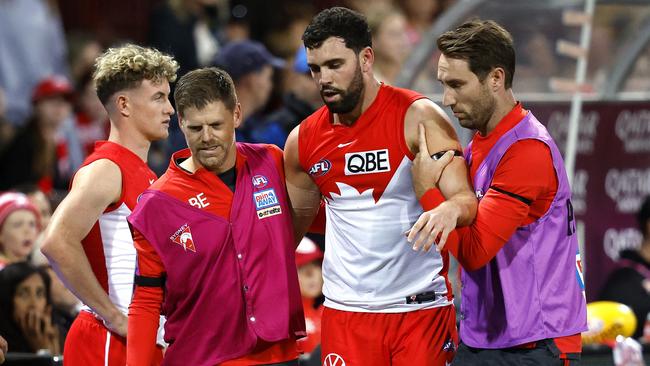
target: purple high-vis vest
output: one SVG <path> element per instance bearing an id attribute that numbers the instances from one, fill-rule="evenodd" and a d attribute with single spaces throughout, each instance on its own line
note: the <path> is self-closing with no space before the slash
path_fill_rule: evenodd
<path id="1" fill-rule="evenodd" d="M 166 273 L 165 293 L 163 311 L 167 318 L 165 326 L 165 341 L 170 343 L 162 363 L 168 365 L 213 365 L 249 354 L 259 338 L 272 342 L 305 335 L 305 325 L 294 255 L 295 246 L 293 236 L 290 207 L 283 179 L 272 156 L 265 147 L 238 143 L 237 150 L 246 157 L 246 163 L 238 171 L 230 218 L 225 219 L 192 206 L 160 191 L 148 190 L 143 193 L 135 210 L 128 220 L 152 245 L 162 260 Z"/>
<path id="2" fill-rule="evenodd" d="M 515 142 L 526 139 L 536 139 L 546 144 L 550 149 L 558 182 L 558 189 L 550 208 L 541 218 L 527 226 L 519 227 L 510 239 L 489 263 L 476 271 L 462 271 L 462 299 L 460 315 L 460 334 L 462 341 L 470 347 L 491 349 L 511 347 L 538 340 L 571 335 L 587 330 L 585 300 L 580 283 L 576 275 L 576 256 L 578 245 L 570 200 L 571 192 L 561 154 L 545 127 L 529 112 L 514 128 L 501 137 L 478 168 L 473 182 L 479 200 L 490 187 L 494 173 L 502 157 Z M 471 143 L 466 152 L 466 160 L 471 162 Z"/>

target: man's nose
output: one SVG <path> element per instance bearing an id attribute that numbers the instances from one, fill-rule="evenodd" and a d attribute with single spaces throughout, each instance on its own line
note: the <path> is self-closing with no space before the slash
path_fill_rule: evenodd
<path id="1" fill-rule="evenodd" d="M 208 126 L 204 126 L 201 131 L 201 137 L 203 142 L 209 141 L 211 137 L 210 129 Z"/>
<path id="2" fill-rule="evenodd" d="M 323 68 L 320 73 L 319 84 L 322 86 L 326 85 L 330 85 L 332 82 L 332 72 L 325 68 Z"/>
<path id="3" fill-rule="evenodd" d="M 445 90 L 443 93 L 443 97 L 442 101 L 444 106 L 451 106 L 455 104 L 456 102 L 455 98 L 449 90 Z"/>

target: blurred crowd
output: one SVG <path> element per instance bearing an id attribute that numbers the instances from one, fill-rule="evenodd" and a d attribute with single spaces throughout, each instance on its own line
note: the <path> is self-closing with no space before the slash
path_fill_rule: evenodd
<path id="1" fill-rule="evenodd" d="M 107 138 L 109 123 L 104 110 L 94 92 L 92 77 L 94 59 L 106 48 L 133 40 L 75 29 L 67 33 L 56 0 L 0 1 L 0 191 L 7 191 L 24 184 L 35 184 L 51 198 L 65 193 L 73 173 L 92 149 L 95 141 Z M 289 130 L 322 104 L 316 85 L 311 79 L 300 37 L 309 20 L 320 9 L 333 3 L 282 1 L 260 21 L 260 12 L 266 8 L 263 4 L 217 0 L 161 0 L 151 2 L 144 43 L 173 55 L 180 63 L 179 75 L 201 66 L 221 66 L 234 77 L 245 120 L 238 132 L 238 141 L 269 142 L 282 147 Z M 378 1 L 343 1 L 339 3 L 366 13 L 372 28 L 374 48 L 376 53 L 376 73 L 383 82 L 393 83 L 410 52 L 430 25 L 451 2 L 445 1 L 382 0 Z M 149 162 L 159 174 L 164 168 L 171 153 L 185 146 L 177 125 L 173 120 L 170 139 L 153 147 Z"/>
<path id="2" fill-rule="evenodd" d="M 8 341 L 10 352 L 61 354 L 66 333 L 81 305 L 54 273 L 39 250 L 39 241 L 53 211 L 67 192 L 73 174 L 92 150 L 96 141 L 107 139 L 110 122 L 93 86 L 94 61 L 106 48 L 135 40 L 86 30 L 67 30 L 62 13 L 67 3 L 48 0 L 0 1 L 0 193 L 0 335 Z M 180 62 L 179 76 L 200 66 L 218 66 L 229 72 L 235 83 L 244 121 L 237 132 L 237 141 L 274 143 L 282 148 L 289 132 L 322 104 L 318 88 L 312 80 L 301 38 L 304 29 L 313 15 L 326 6 L 343 5 L 366 13 L 372 28 L 377 76 L 386 83 L 393 83 L 410 52 L 431 24 L 453 2 L 437 0 L 401 0 L 322 2 L 283 1 L 273 5 L 219 0 L 162 0 L 150 2 L 143 45 L 152 46 L 172 55 Z M 312 337 L 303 344 L 307 354 L 318 345 L 322 279 L 320 273 L 321 249 L 307 238 L 298 250 L 297 261 Z M 164 169 L 171 153 L 186 146 L 176 121 L 172 121 L 169 139 L 152 147 L 148 163 L 159 173 Z M 252 9 L 267 11 L 261 22 Z"/>
<path id="3" fill-rule="evenodd" d="M 110 121 L 95 92 L 92 78 L 94 61 L 107 47 L 134 40 L 77 30 L 66 32 L 57 0 L 0 0 L 0 193 L 0 239 L 0 333 L 8 342 L 12 352 L 61 354 L 65 334 L 81 305 L 55 275 L 38 249 L 40 237 L 47 228 L 51 213 L 66 193 L 73 174 L 93 148 L 95 141 L 107 139 Z M 273 143 L 282 148 L 289 132 L 322 104 L 317 85 L 312 81 L 301 36 L 310 19 L 321 9 L 334 5 L 348 6 L 365 14 L 371 27 L 375 57 L 375 77 L 388 84 L 395 83 L 405 61 L 434 21 L 456 1 L 452 0 L 379 0 L 244 2 L 221 0 L 150 0 L 143 44 L 174 55 L 180 65 L 179 76 L 200 66 L 220 66 L 232 75 L 243 114 L 243 122 L 237 132 L 237 141 Z M 527 29 L 512 32 L 526 37 L 515 41 L 525 46 L 517 77 L 524 90 L 545 90 L 550 76 L 562 74 L 552 38 L 542 32 Z M 307 316 L 313 317 L 311 330 L 317 335 L 322 281 L 319 268 L 323 253 L 312 241 L 301 244 L 297 258 Z M 170 154 L 186 146 L 177 122 L 172 120 L 169 140 L 153 145 L 148 163 L 160 174 L 167 165 Z M 613 26 L 595 27 L 593 54 L 602 60 L 601 66 L 612 60 Z M 435 91 L 435 75 L 430 72 L 416 83 L 415 89 L 425 93 Z M 604 82 L 603 69 L 589 71 L 594 84 Z M 649 57 L 633 71 L 650 76 Z M 650 89 L 649 77 L 632 79 Z M 305 347 L 311 351 L 318 343 L 309 341 Z M 258 7 L 254 15 L 251 3 Z"/>

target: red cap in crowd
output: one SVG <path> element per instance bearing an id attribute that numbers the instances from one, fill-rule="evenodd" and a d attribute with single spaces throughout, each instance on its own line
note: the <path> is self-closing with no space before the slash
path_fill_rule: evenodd
<path id="1" fill-rule="evenodd" d="M 323 256 L 323 253 L 316 243 L 310 239 L 305 236 L 301 241 L 296 250 L 295 256 L 296 258 L 296 265 L 299 267 L 303 265 L 307 264 L 315 260 L 322 260 Z"/>
<path id="2" fill-rule="evenodd" d="M 33 212 L 36 218 L 37 224 L 40 228 L 40 215 L 37 208 L 34 206 L 25 194 L 17 192 L 8 192 L 0 194 L 0 229 L 9 215 L 17 210 L 24 209 Z"/>
<path id="3" fill-rule="evenodd" d="M 65 77 L 61 76 L 50 76 L 40 81 L 33 91 L 32 100 L 34 103 L 46 98 L 57 96 L 63 96 L 69 99 L 72 97 L 74 90 L 71 84 Z"/>

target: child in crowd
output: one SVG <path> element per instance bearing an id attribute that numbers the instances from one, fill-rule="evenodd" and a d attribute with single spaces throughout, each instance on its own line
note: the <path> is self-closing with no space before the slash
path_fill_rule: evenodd
<path id="1" fill-rule="evenodd" d="M 321 334 L 320 327 L 322 311 L 322 290 L 323 282 L 321 264 L 322 266 L 323 253 L 317 245 L 310 239 L 306 237 L 302 239 L 296 250 L 296 263 L 298 270 L 298 276 L 304 309 L 307 337 L 298 340 L 298 345 L 305 356 L 309 355 L 320 343 Z"/>
<path id="2" fill-rule="evenodd" d="M 61 353 L 61 345 L 58 328 L 52 322 L 50 289 L 50 279 L 46 272 L 26 262 L 17 262 L 7 265 L 0 273 L 0 333 L 6 338 L 11 352 L 46 353 L 56 355 Z"/>
<path id="3" fill-rule="evenodd" d="M 33 250 L 36 239 L 40 230 L 40 219 L 38 210 L 24 194 L 15 192 L 0 193 L 0 269 L 11 263 L 28 260 L 29 257 Z"/>

